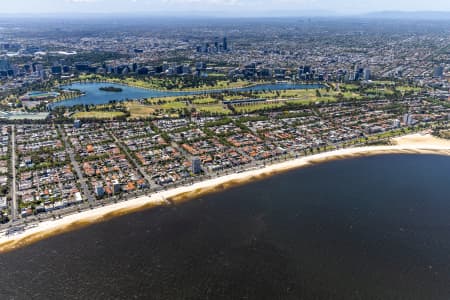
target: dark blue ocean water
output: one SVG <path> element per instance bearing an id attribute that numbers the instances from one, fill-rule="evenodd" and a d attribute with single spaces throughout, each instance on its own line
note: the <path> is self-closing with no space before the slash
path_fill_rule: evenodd
<path id="1" fill-rule="evenodd" d="M 154 209 L 125 216 L 46 240 L 22 249 L 0 256 L 0 299 L 306 299 L 450 299 L 450 158 L 441 156 L 389 155 L 332 162 L 301 169 L 204 197 L 177 206 Z"/>
<path id="2" fill-rule="evenodd" d="M 243 88 L 220 90 L 201 92 L 203 91 L 188 92 L 163 91 L 138 88 L 116 84 L 104 83 L 75 83 L 70 85 L 64 86 L 61 88 L 68 89 L 75 89 L 83 91 L 85 95 L 75 98 L 54 103 L 50 105 L 51 107 L 66 106 L 98 104 L 106 104 L 114 100 L 119 101 L 140 99 L 173 96 L 180 96 L 201 94 L 208 93 L 218 93 L 226 91 L 271 91 L 282 90 L 305 89 L 315 89 L 323 87 L 319 84 L 266 84 Z M 99 87 L 111 86 L 123 88 L 121 93 L 114 92 L 100 91 Z"/>

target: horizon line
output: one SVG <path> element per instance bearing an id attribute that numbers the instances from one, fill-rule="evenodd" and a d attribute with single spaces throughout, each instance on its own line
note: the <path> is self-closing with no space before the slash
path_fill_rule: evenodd
<path id="1" fill-rule="evenodd" d="M 328 17 L 335 17 L 340 18 L 344 17 L 369 18 L 383 18 L 382 14 L 386 14 L 386 17 L 392 18 L 392 14 L 406 15 L 422 15 L 426 18 L 426 15 L 443 16 L 450 18 L 450 11 L 428 10 L 416 10 L 412 11 L 396 10 L 385 10 L 361 12 L 340 12 L 329 10 L 300 10 L 296 11 L 280 10 L 272 10 L 253 12 L 244 11 L 237 13 L 230 10 L 224 11 L 217 10 L 201 11 L 187 11 L 181 10 L 177 11 L 163 10 L 155 11 L 135 11 L 121 12 L 117 11 L 105 12 L 96 11 L 92 12 L 66 12 L 68 11 L 41 13 L 35 12 L 1 12 L 0 16 L 9 17 L 38 17 L 42 18 L 55 17 L 100 17 L 113 15 L 117 17 L 147 17 L 145 16 L 160 17 L 207 18 L 222 18 L 226 19 L 235 18 L 275 18 Z"/>

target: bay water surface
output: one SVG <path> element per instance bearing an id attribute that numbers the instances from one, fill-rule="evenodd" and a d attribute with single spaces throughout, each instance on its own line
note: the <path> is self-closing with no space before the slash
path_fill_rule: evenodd
<path id="1" fill-rule="evenodd" d="M 0 299 L 410 299 L 450 300 L 450 157 L 427 155 L 384 155 L 330 162 L 296 170 L 173 206 L 153 209 L 124 216 L 48 239 L 15 251 L 0 255 Z"/>

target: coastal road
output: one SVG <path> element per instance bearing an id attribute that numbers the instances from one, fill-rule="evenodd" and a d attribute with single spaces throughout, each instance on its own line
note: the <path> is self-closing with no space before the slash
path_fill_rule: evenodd
<path id="1" fill-rule="evenodd" d="M 11 159 L 12 181 L 12 185 L 11 194 L 12 198 L 11 207 L 12 220 L 14 220 L 18 218 L 18 211 L 17 194 L 16 173 L 16 144 L 15 129 L 15 125 L 12 125 L 11 128 L 12 133 L 11 136 Z"/>
<path id="2" fill-rule="evenodd" d="M 84 199 L 87 199 L 92 205 L 95 201 L 95 199 L 88 187 L 86 179 L 84 177 L 78 162 L 76 161 L 73 148 L 69 145 L 68 139 L 65 133 L 64 128 L 61 128 L 60 125 L 57 127 L 63 140 L 65 147 L 66 151 L 69 155 L 69 157 L 77 175 L 79 179 L 79 181 L 84 197 Z"/>

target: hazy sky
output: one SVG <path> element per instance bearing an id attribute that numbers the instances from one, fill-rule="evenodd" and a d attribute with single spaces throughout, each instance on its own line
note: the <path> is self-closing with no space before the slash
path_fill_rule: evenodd
<path id="1" fill-rule="evenodd" d="M 355 13 L 390 10 L 415 11 L 419 10 L 436 11 L 450 11 L 450 0 L 431 0 L 427 1 L 421 0 L 0 0 L 0 13 L 57 13 L 64 12 L 93 13 L 101 12 L 108 13 L 130 13 L 139 12 L 143 13 L 163 11 L 178 13 L 195 11 L 200 12 L 223 12 L 227 14 L 236 13 L 240 14 L 247 13 L 252 15 L 269 14 L 273 11 L 284 11 L 288 12 L 325 10 L 330 12 L 347 13 Z"/>

